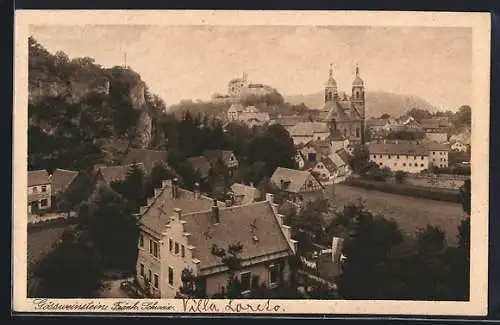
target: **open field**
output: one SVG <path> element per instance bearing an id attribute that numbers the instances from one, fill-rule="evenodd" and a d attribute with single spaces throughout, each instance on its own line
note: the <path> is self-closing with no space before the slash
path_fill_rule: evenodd
<path id="1" fill-rule="evenodd" d="M 58 225 L 54 226 L 48 226 L 42 227 L 35 229 L 29 229 L 27 239 L 27 267 L 29 268 L 33 266 L 41 260 L 44 256 L 50 252 L 54 245 L 60 238 L 64 231 L 64 230 L 69 229 L 70 225 Z"/>
<path id="2" fill-rule="evenodd" d="M 417 229 L 426 227 L 428 223 L 434 226 L 438 226 L 445 232 L 447 241 L 449 245 L 456 245 L 457 241 L 458 227 L 464 214 L 461 204 L 457 203 L 430 200 L 387 193 L 339 184 L 335 186 L 335 204 L 336 208 L 341 208 L 345 203 L 354 202 L 360 198 L 365 202 L 365 206 L 372 211 L 381 214 L 387 218 L 391 218 L 398 222 L 401 230 L 405 233 L 410 234 L 414 234 Z"/>

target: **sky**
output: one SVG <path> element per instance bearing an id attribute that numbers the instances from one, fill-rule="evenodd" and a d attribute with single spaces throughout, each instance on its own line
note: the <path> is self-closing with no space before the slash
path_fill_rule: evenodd
<path id="1" fill-rule="evenodd" d="M 213 93 L 227 94 L 227 84 L 229 80 L 246 72 L 250 82 L 266 84 L 276 88 L 285 96 L 321 92 L 328 77 L 329 64 L 333 64 L 335 78 L 341 91 L 350 91 L 357 63 L 367 91 L 381 91 L 421 97 L 441 109 L 456 110 L 460 105 L 471 104 L 472 44 L 472 30 L 468 28 L 434 27 L 376 27 L 274 26 L 212 26 L 84 25 L 30 25 L 30 34 L 52 53 L 62 50 L 72 58 L 86 56 L 94 58 L 97 63 L 105 67 L 126 64 L 139 73 L 152 91 L 160 96 L 169 106 L 183 99 L 209 99 Z"/>

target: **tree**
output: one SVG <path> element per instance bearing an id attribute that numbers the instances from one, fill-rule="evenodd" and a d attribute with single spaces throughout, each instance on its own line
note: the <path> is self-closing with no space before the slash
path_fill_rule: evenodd
<path id="1" fill-rule="evenodd" d="M 394 173 L 394 176 L 397 183 L 401 184 L 405 182 L 407 177 L 408 177 L 408 173 L 403 171 L 399 171 L 399 170 Z"/>
<path id="2" fill-rule="evenodd" d="M 388 262 L 388 256 L 393 247 L 401 243 L 403 238 L 396 222 L 374 215 L 366 209 L 362 203 L 347 204 L 344 208 L 332 221 L 328 228 L 329 235 L 345 237 L 344 254 L 348 257 L 343 267 L 343 271 L 339 279 L 339 292 L 342 298 L 347 299 L 383 299 L 387 276 L 384 265 Z"/>
<path id="3" fill-rule="evenodd" d="M 39 286 L 35 293 L 35 297 L 60 298 L 88 298 L 95 297 L 96 291 L 101 288 L 103 275 L 102 260 L 93 244 L 86 239 L 84 232 L 71 230 L 64 233 L 61 240 L 52 251 L 39 263 L 34 272 L 36 277 L 39 278 Z"/>
<path id="4" fill-rule="evenodd" d="M 412 117 L 419 123 L 424 119 L 428 119 L 432 117 L 432 113 L 431 113 L 427 110 L 415 108 L 413 108 L 407 112 L 407 115 Z"/>
<path id="5" fill-rule="evenodd" d="M 89 238 L 93 242 L 103 258 L 103 262 L 105 267 L 113 269 L 118 269 L 133 272 L 137 256 L 137 246 L 139 231 L 138 220 L 131 212 L 126 200 L 121 196 L 107 187 L 100 187 L 94 201 L 84 204 L 80 208 L 78 212 L 78 227 L 88 232 Z"/>
<path id="6" fill-rule="evenodd" d="M 383 119 L 389 119 L 390 117 L 390 115 L 386 113 L 383 114 L 378 118 Z"/>
<path id="7" fill-rule="evenodd" d="M 214 244 L 210 253 L 220 259 L 221 263 L 227 267 L 228 271 L 227 292 L 221 292 L 222 297 L 226 297 L 230 299 L 240 298 L 242 290 L 242 285 L 240 281 L 236 275 L 236 271 L 241 267 L 241 259 L 239 256 L 243 250 L 243 246 L 239 242 L 229 245 L 227 251 L 225 249 L 221 248 Z"/>
<path id="8" fill-rule="evenodd" d="M 115 191 L 122 195 L 127 201 L 128 207 L 131 212 L 138 212 L 141 205 L 145 204 L 146 198 L 146 185 L 145 172 L 143 168 L 140 164 L 133 162 L 128 169 L 126 178 L 122 181 L 118 182 L 113 182 L 112 187 Z"/>
<path id="9" fill-rule="evenodd" d="M 355 173 L 359 175 L 365 175 L 369 169 L 370 162 L 369 161 L 369 152 L 367 147 L 363 145 L 359 146 L 355 146 L 352 154 L 349 158 L 349 164 L 351 168 L 354 172 Z"/>
<path id="10" fill-rule="evenodd" d="M 470 216 L 471 212 L 471 190 L 470 188 L 471 184 L 470 179 L 466 179 L 468 180 L 465 180 L 463 185 L 459 188 L 462 206 L 465 213 L 469 216 Z"/>
<path id="11" fill-rule="evenodd" d="M 151 172 L 151 178 L 152 186 L 155 188 L 160 188 L 162 184 L 162 181 L 165 180 L 173 178 L 173 171 L 169 168 L 165 164 L 160 162 L 160 163 L 155 164 Z"/>
<path id="12" fill-rule="evenodd" d="M 458 128 L 465 127 L 470 127 L 471 125 L 471 107 L 468 105 L 462 105 L 464 106 L 460 106 L 456 114 L 455 115 L 453 122 L 454 126 Z"/>
<path id="13" fill-rule="evenodd" d="M 184 268 L 181 273 L 181 278 L 182 284 L 180 288 L 179 287 L 179 292 L 178 297 L 201 298 L 206 298 L 201 283 L 201 279 L 195 275 L 192 269 L 188 268 Z"/>

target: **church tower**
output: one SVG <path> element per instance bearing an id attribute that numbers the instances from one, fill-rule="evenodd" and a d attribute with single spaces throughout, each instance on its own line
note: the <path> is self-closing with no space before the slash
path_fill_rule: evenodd
<path id="1" fill-rule="evenodd" d="M 332 102 L 337 99 L 338 99 L 338 91 L 337 84 L 334 78 L 333 77 L 333 71 L 332 64 L 330 64 L 329 74 L 329 78 L 325 86 L 325 104 L 331 103 Z"/>
<path id="2" fill-rule="evenodd" d="M 359 114 L 361 118 L 361 137 L 362 143 L 364 143 L 365 125 L 365 93 L 364 82 L 359 75 L 359 68 L 356 64 L 355 77 L 352 86 L 352 95 L 351 100 L 352 106 Z"/>

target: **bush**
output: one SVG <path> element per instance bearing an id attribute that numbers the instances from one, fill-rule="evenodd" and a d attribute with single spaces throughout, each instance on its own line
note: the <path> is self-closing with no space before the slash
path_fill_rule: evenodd
<path id="1" fill-rule="evenodd" d="M 455 202 L 460 203 L 461 201 L 459 194 L 457 190 L 422 187 L 406 184 L 392 184 L 360 179 L 351 179 L 345 182 L 346 185 L 364 188 L 370 190 L 376 190 L 388 193 L 415 197 L 440 201 Z"/>
<path id="2" fill-rule="evenodd" d="M 400 184 L 404 183 L 407 177 L 408 177 L 408 173 L 407 173 L 403 171 L 396 171 L 394 175 L 396 182 Z"/>

